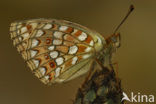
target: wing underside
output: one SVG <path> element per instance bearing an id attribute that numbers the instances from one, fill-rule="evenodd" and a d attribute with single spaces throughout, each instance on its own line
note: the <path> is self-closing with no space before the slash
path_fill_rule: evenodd
<path id="1" fill-rule="evenodd" d="M 62 82 L 70 80 L 75 78 L 87 72 L 89 68 L 91 61 L 95 54 L 95 44 L 97 40 L 93 35 L 89 35 L 95 33 L 93 32 L 87 28 L 77 24 L 70 22 L 61 20 L 49 19 L 35 19 L 33 20 L 29 20 L 16 22 L 12 23 L 10 28 L 11 36 L 14 45 L 22 56 L 32 71 L 42 82 L 46 84 L 58 82 Z"/>

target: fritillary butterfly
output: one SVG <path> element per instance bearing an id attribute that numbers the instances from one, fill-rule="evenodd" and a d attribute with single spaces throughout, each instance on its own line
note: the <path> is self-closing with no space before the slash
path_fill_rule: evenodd
<path id="1" fill-rule="evenodd" d="M 42 82 L 46 84 L 57 83 L 65 82 L 75 78 L 86 73 L 89 70 L 92 63 L 95 62 L 95 58 L 99 60 L 102 60 L 102 64 L 106 64 L 106 61 L 110 59 L 111 53 L 113 52 L 112 50 L 116 49 L 119 45 L 119 34 L 114 34 L 109 37 L 105 40 L 103 36 L 98 33 L 78 24 L 71 22 L 63 20 L 49 19 L 31 19 L 33 20 L 28 20 L 16 22 L 12 23 L 10 28 L 11 38 L 13 41 L 13 45 L 15 46 L 26 62 L 28 66 L 32 71 Z"/>

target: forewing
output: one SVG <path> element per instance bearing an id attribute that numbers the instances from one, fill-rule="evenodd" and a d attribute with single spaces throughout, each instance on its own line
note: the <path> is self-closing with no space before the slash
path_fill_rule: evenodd
<path id="1" fill-rule="evenodd" d="M 94 37 L 90 35 L 90 30 L 84 27 L 71 22 L 51 19 L 52 20 L 44 19 L 35 19 L 33 20 L 28 20 L 20 22 L 16 22 L 12 23 L 10 28 L 11 38 L 13 41 L 14 46 L 17 47 L 18 52 L 20 53 L 32 71 L 42 82 L 46 84 L 58 82 L 63 82 L 77 77 L 87 72 L 87 70 L 80 71 L 83 69 L 88 69 L 90 65 L 88 64 L 87 68 L 86 68 L 86 64 L 91 62 L 91 58 L 95 55 L 95 51 L 94 46 L 95 42 Z"/>

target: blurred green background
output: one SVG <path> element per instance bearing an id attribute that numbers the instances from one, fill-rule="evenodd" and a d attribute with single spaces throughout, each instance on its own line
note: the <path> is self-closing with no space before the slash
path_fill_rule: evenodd
<path id="1" fill-rule="evenodd" d="M 78 78 L 67 83 L 63 84 L 59 84 L 51 86 L 46 86 L 40 82 L 37 78 L 33 76 L 29 69 L 26 65 L 21 57 L 13 46 L 10 39 L 9 28 L 10 23 L 16 20 L 20 20 L 36 18 L 50 18 L 63 19 L 78 23 L 87 27 L 93 29 L 97 31 L 105 36 L 112 34 L 115 28 L 120 22 L 123 18 L 127 12 L 130 5 L 131 4 L 135 5 L 135 9 L 128 19 L 120 29 L 121 37 L 121 47 L 117 52 L 115 58 L 119 65 L 119 76 L 122 80 L 122 86 L 127 94 L 130 95 L 130 92 L 145 94 L 152 94 L 156 96 L 156 34 L 156 0 L 1 0 L 0 3 L 0 67 L 0 104 L 72 104 L 72 100 L 74 100 L 77 89 L 80 87 L 85 77 Z M 146 102 L 141 104 L 147 104 Z"/>

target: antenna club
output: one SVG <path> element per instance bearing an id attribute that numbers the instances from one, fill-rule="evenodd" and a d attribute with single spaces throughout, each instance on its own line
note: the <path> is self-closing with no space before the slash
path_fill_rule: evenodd
<path id="1" fill-rule="evenodd" d="M 130 11 L 133 11 L 134 9 L 134 5 L 130 5 Z"/>
<path id="2" fill-rule="evenodd" d="M 133 10 L 134 10 L 134 6 L 132 5 L 131 4 L 128 12 L 124 19 L 123 19 L 116 29 L 115 28 L 114 35 L 120 27 L 125 21 Z"/>

